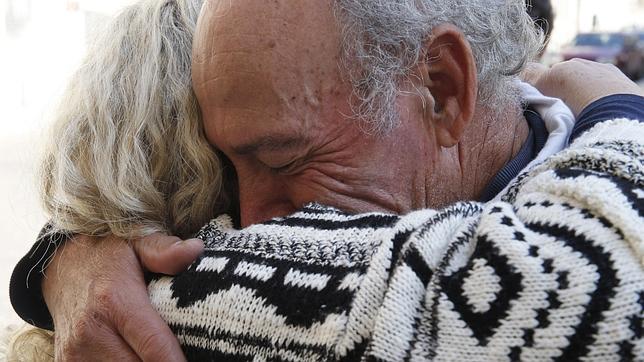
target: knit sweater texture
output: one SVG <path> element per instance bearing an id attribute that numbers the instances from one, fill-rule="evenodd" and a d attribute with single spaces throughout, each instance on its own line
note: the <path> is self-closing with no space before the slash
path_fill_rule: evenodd
<path id="1" fill-rule="evenodd" d="M 597 361 L 644 360 L 643 318 L 644 292 L 644 124 L 622 118 L 600 123 L 576 139 L 569 147 L 522 172 L 495 202 L 460 202 L 441 210 L 419 210 L 403 216 L 378 213 L 354 215 L 314 203 L 292 215 L 235 231 L 228 216 L 219 216 L 202 229 L 198 236 L 206 241 L 206 253 L 185 272 L 174 277 L 155 276 L 148 285 L 151 302 L 174 331 L 190 360 L 331 361 L 481 361 L 569 361 L 576 360 Z"/>

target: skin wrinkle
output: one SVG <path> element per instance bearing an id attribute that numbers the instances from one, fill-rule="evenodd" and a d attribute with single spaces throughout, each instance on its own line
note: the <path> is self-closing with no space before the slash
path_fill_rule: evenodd
<path id="1" fill-rule="evenodd" d="M 463 145 L 460 141 L 457 146 L 458 158 L 458 163 L 457 165 L 460 173 L 462 174 L 466 173 L 464 171 L 465 159 L 463 147 Z M 464 188 L 465 187 L 464 183 L 465 181 L 463 177 L 461 177 L 460 180 L 460 188 Z"/>
<path id="2" fill-rule="evenodd" d="M 507 159 L 505 163 L 509 162 L 510 160 L 518 154 L 529 133 L 527 123 L 522 123 L 520 122 L 516 124 L 514 132 L 514 142 L 513 149 L 511 155 Z"/>
<path id="3" fill-rule="evenodd" d="M 476 158 L 480 158 L 484 151 L 486 147 L 486 142 L 482 142 L 476 146 L 478 146 L 477 154 Z M 470 181 L 472 184 L 477 185 L 479 171 L 480 167 L 475 167 L 475 171 L 472 182 Z M 485 127 L 483 134 L 485 134 L 484 135 L 483 139 L 487 139 L 489 127 L 491 125 L 488 123 Z M 467 184 L 465 183 L 463 182 L 463 184 Z"/>
<path id="4" fill-rule="evenodd" d="M 366 207 L 375 211 L 388 211 L 397 209 L 395 198 L 391 197 L 383 197 L 383 193 L 379 192 L 374 193 L 373 189 L 363 190 L 362 186 L 370 186 L 370 182 L 363 185 L 351 185 L 338 179 L 337 175 L 332 173 L 326 173 L 321 169 L 311 169 L 307 172 L 312 176 L 308 179 L 315 185 L 321 186 L 320 188 L 331 191 L 334 194 L 332 200 L 327 197 L 315 200 L 322 203 L 331 203 L 335 206 L 350 212 L 358 212 Z M 324 178 L 315 177 L 315 173 L 323 174 Z"/>
<path id="5" fill-rule="evenodd" d="M 313 186 L 317 185 L 322 189 L 331 190 L 335 196 L 332 201 L 336 206 L 341 207 L 348 211 L 357 211 L 365 207 L 384 211 L 391 210 L 392 205 L 387 208 L 380 206 L 373 202 L 367 201 L 373 197 L 373 190 L 369 190 L 363 191 L 363 186 L 371 186 L 370 180 L 364 180 L 364 183 L 359 182 L 361 178 L 345 178 L 343 173 L 336 173 L 329 171 L 324 167 L 318 167 L 314 164 L 309 167 L 305 173 L 301 175 L 303 181 L 310 181 Z M 331 160 L 335 159 L 337 163 L 338 157 L 332 154 L 328 155 L 329 161 L 325 162 L 316 162 L 317 164 L 324 163 L 329 164 L 330 167 L 339 167 Z M 326 203 L 330 202 L 327 198 L 315 199 L 315 201 Z M 396 205 L 392 197 L 387 204 Z M 357 200 L 356 197 L 362 197 L 364 200 Z M 342 167 L 343 171 L 347 171 L 347 167 Z M 318 175 L 325 176 L 319 179 Z M 311 193 L 315 194 L 315 190 Z M 354 167 L 355 170 L 360 170 Z"/>

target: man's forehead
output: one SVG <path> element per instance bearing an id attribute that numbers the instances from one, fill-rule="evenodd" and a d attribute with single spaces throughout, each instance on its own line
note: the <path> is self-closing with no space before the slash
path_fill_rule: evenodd
<path id="1" fill-rule="evenodd" d="M 285 30 L 290 31 L 289 36 L 296 36 L 300 33 L 309 34 L 316 28 L 327 27 L 333 22 L 333 9 L 331 0 L 304 0 L 300 1 L 286 0 L 208 0 L 204 5 L 200 15 L 198 27 L 195 36 L 199 37 L 205 34 L 215 35 L 224 30 L 240 33 L 265 37 L 276 35 L 286 35 L 281 32 Z"/>
<path id="2" fill-rule="evenodd" d="M 301 57 L 312 54 L 318 58 L 325 56 L 335 56 L 339 51 L 339 31 L 334 19 L 331 1 L 308 0 L 304 1 L 280 0 L 271 1 L 259 0 L 209 0 L 205 4 L 201 12 L 194 38 L 193 53 L 193 66 L 199 74 L 200 67 L 214 61 L 213 57 L 222 56 L 226 53 L 241 53 L 248 58 L 266 58 L 280 62 L 291 61 L 307 61 Z"/>
<path id="3" fill-rule="evenodd" d="M 207 88 L 229 84 L 237 78 L 241 77 L 252 82 L 253 77 L 258 83 L 267 84 L 285 94 L 285 83 L 294 79 L 305 87 L 316 88 L 320 83 L 320 79 L 334 78 L 332 73 L 337 73 L 341 50 L 339 32 L 333 16 L 331 2 L 315 0 L 306 1 L 208 0 L 202 10 L 195 36 L 193 52 L 193 80 L 198 96 Z M 279 98 L 292 95 L 280 94 Z"/>
<path id="4" fill-rule="evenodd" d="M 218 147 L 239 148 L 245 153 L 278 145 L 282 150 L 297 143 L 282 136 L 292 137 L 307 132 L 323 120 L 341 119 L 339 115 L 351 113 L 348 104 L 351 87 L 344 80 L 339 66 L 341 53 L 340 34 L 333 14 L 330 0 L 275 1 L 237 0 L 231 1 L 211 0 L 206 3 L 199 20 L 193 51 L 193 84 L 210 138 Z M 260 140 L 259 136 L 271 136 Z"/>

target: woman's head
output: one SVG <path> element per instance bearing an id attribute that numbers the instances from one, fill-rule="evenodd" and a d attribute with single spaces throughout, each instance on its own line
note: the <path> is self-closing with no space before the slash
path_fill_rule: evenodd
<path id="1" fill-rule="evenodd" d="M 41 172 L 43 203 L 56 229 L 95 235 L 113 234 L 123 237 L 131 237 L 158 231 L 166 231 L 181 236 L 189 235 L 226 206 L 221 196 L 222 178 L 220 161 L 204 137 L 198 106 L 193 94 L 190 73 L 193 34 L 202 0 L 144 0 L 125 9 L 103 30 L 90 48 L 87 57 L 71 81 L 59 108 Z"/>
<path id="2" fill-rule="evenodd" d="M 191 76 L 192 36 L 203 0 L 143 0 L 125 9 L 104 28 L 90 47 L 86 58 L 68 86 L 59 107 L 41 169 L 42 200 L 55 229 L 94 235 L 114 234 L 121 237 L 133 237 L 159 231 L 165 231 L 181 236 L 192 234 L 217 213 L 223 211 L 227 204 L 222 192 L 222 166 L 215 152 L 207 142 L 203 133 L 199 109 L 192 91 Z M 28 361 L 53 359 L 53 341 L 51 333 L 36 329 L 24 329 L 12 337 L 5 357 L 9 360 Z"/>

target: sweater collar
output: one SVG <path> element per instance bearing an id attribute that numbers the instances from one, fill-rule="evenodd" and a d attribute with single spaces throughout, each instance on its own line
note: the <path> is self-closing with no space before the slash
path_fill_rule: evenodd
<path id="1" fill-rule="evenodd" d="M 543 148 L 548 137 L 548 132 L 545 124 L 540 114 L 533 109 L 529 107 L 524 111 L 524 115 L 529 127 L 528 137 L 515 157 L 508 162 L 493 178 L 491 182 L 485 188 L 480 198 L 480 202 L 487 202 L 491 200 L 498 194 L 536 157 Z"/>

